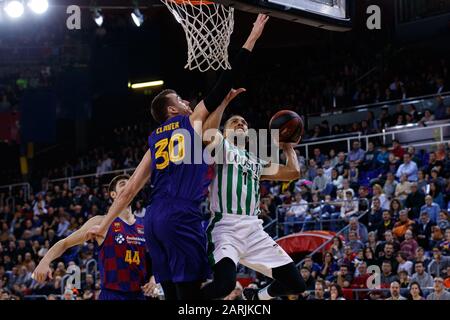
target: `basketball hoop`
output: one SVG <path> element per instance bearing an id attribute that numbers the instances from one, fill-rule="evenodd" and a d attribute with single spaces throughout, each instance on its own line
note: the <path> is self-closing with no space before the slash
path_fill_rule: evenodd
<path id="1" fill-rule="evenodd" d="M 188 59 L 185 68 L 192 70 L 198 69 L 201 73 L 210 69 L 214 70 L 223 69 L 231 69 L 228 59 L 228 48 L 230 41 L 230 37 L 233 31 L 234 21 L 234 9 L 211 1 L 201 0 L 161 0 L 168 8 L 175 18 L 182 26 L 185 31 L 188 49 Z"/>

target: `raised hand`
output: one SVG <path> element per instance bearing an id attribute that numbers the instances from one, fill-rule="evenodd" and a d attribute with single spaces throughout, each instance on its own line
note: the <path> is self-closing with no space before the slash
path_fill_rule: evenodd
<path id="1" fill-rule="evenodd" d="M 261 36 L 264 29 L 265 25 L 269 19 L 269 16 L 262 14 L 258 14 L 258 16 L 256 20 L 253 25 L 253 28 L 250 35 L 254 40 L 254 41 L 258 40 L 260 36 Z"/>
<path id="2" fill-rule="evenodd" d="M 43 262 L 39 263 L 35 270 L 33 271 L 32 275 L 32 279 L 36 280 L 38 283 L 42 283 L 46 281 L 48 279 L 46 278 L 52 279 L 52 272 L 48 264 L 42 263 Z"/>
<path id="3" fill-rule="evenodd" d="M 225 102 L 227 105 L 240 94 L 246 91 L 246 89 L 244 88 L 241 88 L 237 89 L 231 89 L 231 90 L 228 94 L 224 100 L 224 104 Z"/>
<path id="4" fill-rule="evenodd" d="M 243 47 L 244 48 L 250 51 L 252 51 L 256 42 L 260 37 L 261 36 L 264 29 L 265 25 L 269 18 L 267 15 L 262 14 L 258 14 L 258 16 L 255 22 L 254 22 L 252 30 L 246 42 Z"/>

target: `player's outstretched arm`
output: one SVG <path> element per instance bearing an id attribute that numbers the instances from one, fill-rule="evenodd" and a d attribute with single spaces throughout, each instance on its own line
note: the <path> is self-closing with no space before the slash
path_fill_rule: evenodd
<path id="1" fill-rule="evenodd" d="M 91 227 L 88 233 L 89 238 L 103 238 L 112 223 L 119 215 L 122 212 L 129 206 L 133 199 L 141 189 L 142 189 L 149 179 L 151 175 L 151 157 L 150 150 L 148 150 L 143 157 L 140 163 L 122 191 L 117 196 L 100 225 Z"/>
<path id="2" fill-rule="evenodd" d="M 272 166 L 278 166 L 275 168 L 271 168 L 270 171 L 274 171 L 274 174 L 268 174 L 267 169 L 264 169 L 260 180 L 288 181 L 295 180 L 300 178 L 300 169 L 296 154 L 292 144 L 288 143 L 280 143 L 280 147 L 281 147 L 286 157 L 287 161 L 286 165 L 272 164 Z"/>
<path id="3" fill-rule="evenodd" d="M 202 127 L 202 136 L 204 144 L 214 146 L 221 142 L 222 138 L 223 138 L 218 129 L 219 129 L 220 123 L 222 119 L 224 111 L 231 101 L 235 98 L 241 93 L 247 91 L 243 87 L 238 89 L 232 89 L 219 106 L 215 111 L 208 116 Z"/>
<path id="4" fill-rule="evenodd" d="M 72 247 L 82 244 L 88 240 L 88 232 L 90 229 L 92 227 L 100 224 L 103 219 L 103 216 L 95 216 L 90 219 L 79 229 L 67 237 L 59 241 L 49 249 L 38 265 L 35 269 L 32 275 L 33 279 L 40 283 L 45 282 L 48 278 L 52 279 L 52 276 L 50 268 L 50 263 L 61 256 L 66 250 Z"/>
<path id="5" fill-rule="evenodd" d="M 252 30 L 246 42 L 232 63 L 232 69 L 224 71 L 216 83 L 214 87 L 204 100 L 201 100 L 194 109 L 193 113 L 190 116 L 190 121 L 195 130 L 199 135 L 201 132 L 201 126 L 194 125 L 195 123 L 204 122 L 210 113 L 214 111 L 221 103 L 232 88 L 237 79 L 243 75 L 248 64 L 250 54 L 253 49 L 256 42 L 262 34 L 265 25 L 269 17 L 260 13 L 255 22 Z"/>

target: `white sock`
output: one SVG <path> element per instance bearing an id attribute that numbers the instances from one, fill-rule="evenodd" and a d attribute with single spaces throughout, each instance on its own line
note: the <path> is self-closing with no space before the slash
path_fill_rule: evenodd
<path id="1" fill-rule="evenodd" d="M 258 296 L 259 300 L 270 300 L 274 298 L 275 297 L 270 296 L 268 292 L 268 287 L 270 286 L 267 286 L 262 289 L 258 291 Z"/>

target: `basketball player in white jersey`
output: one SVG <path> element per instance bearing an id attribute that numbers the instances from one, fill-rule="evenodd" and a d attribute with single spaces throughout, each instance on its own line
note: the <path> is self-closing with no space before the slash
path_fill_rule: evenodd
<path id="1" fill-rule="evenodd" d="M 270 300 L 277 296 L 302 293 L 305 289 L 305 284 L 293 261 L 281 247 L 263 230 L 262 220 L 258 219 L 260 198 L 259 189 L 260 180 L 292 181 L 299 178 L 300 170 L 295 152 L 291 144 L 279 143 L 287 159 L 286 165 L 271 164 L 272 168 L 269 173 L 268 164 L 245 149 L 245 144 L 235 145 L 234 136 L 248 137 L 248 124 L 242 116 L 233 116 L 225 122 L 223 137 L 217 129 L 213 142 L 209 141 L 208 135 L 204 135 L 204 141 L 210 148 L 214 147 L 216 151 L 223 150 L 216 158 L 215 171 L 215 176 L 210 186 L 210 208 L 213 216 L 207 231 L 209 260 L 214 270 L 214 281 L 209 283 L 202 288 L 204 299 L 217 299 L 226 296 L 234 289 L 236 281 L 236 269 L 238 262 L 275 280 L 268 286 L 260 290 L 254 289 L 244 289 L 244 296 L 250 300 Z M 206 121 L 207 128 L 218 128 L 225 107 L 220 107 Z"/>

